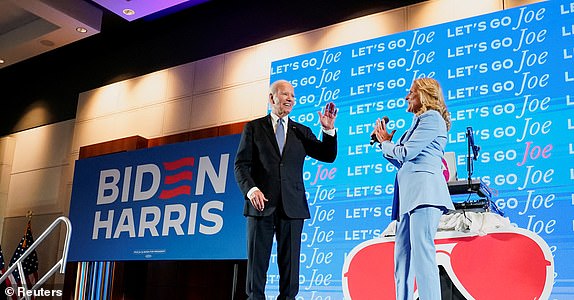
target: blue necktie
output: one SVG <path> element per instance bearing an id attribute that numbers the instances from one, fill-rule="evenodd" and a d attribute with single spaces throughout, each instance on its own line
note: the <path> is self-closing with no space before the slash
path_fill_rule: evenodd
<path id="1" fill-rule="evenodd" d="M 285 141 L 285 132 L 282 118 L 278 119 L 278 122 L 276 130 L 276 137 L 280 153 L 281 155 L 282 153 Z"/>

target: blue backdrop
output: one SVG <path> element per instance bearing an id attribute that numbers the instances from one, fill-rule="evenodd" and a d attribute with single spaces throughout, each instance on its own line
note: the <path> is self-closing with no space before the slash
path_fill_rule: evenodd
<path id="1" fill-rule="evenodd" d="M 348 252 L 361 242 L 377 237 L 390 223 L 390 209 L 395 169 L 382 158 L 379 148 L 369 145 L 370 136 L 376 119 L 385 116 L 390 118 L 390 127 L 400 134 L 410 126 L 412 114 L 405 112 L 407 104 L 404 98 L 414 78 L 428 76 L 438 79 L 443 87 L 446 101 L 452 116 L 452 126 L 446 151 L 455 151 L 459 179 L 466 179 L 466 127 L 473 127 L 475 143 L 482 148 L 474 165 L 474 179 L 481 179 L 494 190 L 493 200 L 514 225 L 536 232 L 550 245 L 555 258 L 555 283 L 551 299 L 573 299 L 574 293 L 574 156 L 574 3 L 570 1 L 550 1 L 409 31 L 315 52 L 274 62 L 271 69 L 271 81 L 287 78 L 295 87 L 297 102 L 291 116 L 295 120 L 307 124 L 319 134 L 317 111 L 332 100 L 340 109 L 336 124 L 339 136 L 339 155 L 334 165 L 308 160 L 305 169 L 306 184 L 313 218 L 305 224 L 302 263 L 300 299 L 341 299 L 341 267 Z M 277 295 L 277 272 L 274 268 L 269 275 L 269 294 Z M 455 202 L 479 199 L 476 195 L 454 197 Z"/>

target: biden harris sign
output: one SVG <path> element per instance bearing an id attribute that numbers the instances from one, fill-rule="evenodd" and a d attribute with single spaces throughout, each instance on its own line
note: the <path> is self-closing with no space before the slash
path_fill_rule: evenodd
<path id="1" fill-rule="evenodd" d="M 242 214 L 243 198 L 234 180 L 233 166 L 239 135 L 221 137 L 174 144 L 80 160 L 76 161 L 70 210 L 70 217 L 73 227 L 69 257 L 69 261 L 167 260 L 190 259 L 246 259 L 245 220 Z"/>

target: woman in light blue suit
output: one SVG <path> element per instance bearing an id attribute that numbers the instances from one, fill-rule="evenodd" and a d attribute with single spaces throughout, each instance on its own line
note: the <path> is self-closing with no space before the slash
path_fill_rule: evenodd
<path id="1" fill-rule="evenodd" d="M 374 132 L 386 158 L 398 168 L 395 184 L 395 196 L 393 200 L 392 218 L 397 221 L 395 243 L 395 276 L 397 300 L 413 299 L 415 277 L 417 284 L 420 300 L 441 300 L 439 272 L 436 262 L 434 239 L 441 215 L 449 210 L 454 210 L 446 182 L 441 170 L 441 161 L 447 141 L 447 132 L 450 128 L 450 120 L 441 87 L 435 79 L 429 78 L 415 79 L 406 98 L 408 102 L 408 111 L 414 114 L 412 125 L 401 137 L 397 143 L 391 141 L 395 132 L 387 133 L 385 121 L 377 120 Z"/>

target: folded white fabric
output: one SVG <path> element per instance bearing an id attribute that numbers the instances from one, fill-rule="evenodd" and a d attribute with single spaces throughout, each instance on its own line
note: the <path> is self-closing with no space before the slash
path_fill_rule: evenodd
<path id="1" fill-rule="evenodd" d="M 482 236 L 490 232 L 495 231 L 514 228 L 509 219 L 498 214 L 489 212 L 458 212 L 456 213 L 446 214 L 441 216 L 440 222 L 438 227 L 438 231 L 455 231 L 479 235 Z M 386 228 L 381 235 L 383 237 L 394 236 L 396 231 L 396 221 L 393 221 L 388 224 Z"/>

